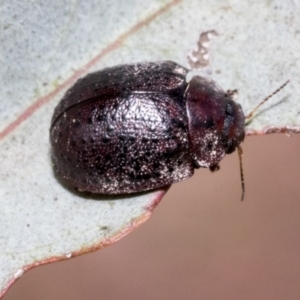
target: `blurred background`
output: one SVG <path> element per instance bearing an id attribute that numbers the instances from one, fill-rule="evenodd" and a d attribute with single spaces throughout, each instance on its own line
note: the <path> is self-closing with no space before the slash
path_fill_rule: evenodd
<path id="1" fill-rule="evenodd" d="M 4 298 L 6 300 L 95 299 L 113 300 L 118 299 L 130 300 L 137 299 L 223 299 L 300 299 L 300 237 L 299 233 L 300 221 L 300 135 L 289 137 L 283 134 L 258 137 L 247 137 L 243 146 L 244 152 L 243 160 L 246 185 L 246 193 L 244 202 L 240 202 L 241 192 L 238 157 L 236 152 L 226 157 L 221 163 L 221 168 L 218 172 L 212 173 L 205 169 L 198 170 L 192 178 L 178 184 L 174 184 L 155 210 L 151 218 L 139 228 L 115 244 L 99 251 L 68 260 L 41 266 L 31 270 L 24 275 L 13 285 Z"/>

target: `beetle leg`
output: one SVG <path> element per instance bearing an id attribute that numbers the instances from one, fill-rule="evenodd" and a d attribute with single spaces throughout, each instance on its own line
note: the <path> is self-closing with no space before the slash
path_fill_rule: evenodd
<path id="1" fill-rule="evenodd" d="M 215 165 L 210 167 L 209 168 L 211 172 L 219 171 L 218 170 L 220 169 L 220 165 L 218 164 Z"/>

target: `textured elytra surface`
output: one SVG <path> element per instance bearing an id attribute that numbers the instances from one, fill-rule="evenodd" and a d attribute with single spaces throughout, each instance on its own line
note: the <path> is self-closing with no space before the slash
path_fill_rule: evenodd
<path id="1" fill-rule="evenodd" d="M 193 162 L 189 149 L 186 107 L 183 95 L 187 85 L 185 78 L 187 70 L 173 62 L 158 62 L 119 66 L 107 69 L 91 74 L 80 80 L 68 92 L 56 109 L 53 118 L 51 131 L 52 155 L 55 170 L 65 179 L 80 190 L 111 194 L 129 193 L 143 191 L 167 185 L 190 177 L 193 173 Z"/>

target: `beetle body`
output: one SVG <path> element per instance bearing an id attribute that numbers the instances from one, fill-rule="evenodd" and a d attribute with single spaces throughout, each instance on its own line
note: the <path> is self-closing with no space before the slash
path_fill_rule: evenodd
<path id="1" fill-rule="evenodd" d="M 168 185 L 183 180 L 192 176 L 195 168 L 216 166 L 226 153 L 232 153 L 244 138 L 244 115 L 239 104 L 237 104 L 211 80 L 198 76 L 193 77 L 189 84 L 186 80 L 187 69 L 171 61 L 122 65 L 105 69 L 88 75 L 78 81 L 65 95 L 54 111 L 50 132 L 52 148 L 52 159 L 56 172 L 69 183 L 80 190 L 106 194 L 126 194 L 144 191 Z"/>

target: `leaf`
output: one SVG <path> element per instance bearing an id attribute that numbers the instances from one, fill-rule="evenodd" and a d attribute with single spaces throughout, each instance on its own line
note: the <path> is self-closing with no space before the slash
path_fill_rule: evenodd
<path id="1" fill-rule="evenodd" d="M 147 219 L 166 191 L 162 190 L 122 199 L 104 199 L 96 196 L 75 194 L 64 188 L 54 177 L 49 156 L 49 127 L 53 110 L 66 90 L 78 78 L 92 71 L 117 64 L 140 61 L 172 60 L 188 67 L 188 56 L 196 47 L 201 33 L 213 30 L 216 34 L 210 42 L 204 45 L 207 49 L 208 63 L 204 68 L 192 72 L 212 77 L 225 89 L 239 89 L 238 101 L 242 104 L 245 112 L 249 112 L 264 98 L 290 77 L 291 83 L 262 107 L 247 128 L 248 134 L 258 134 L 276 131 L 300 132 L 300 106 L 296 95 L 299 88 L 299 20 L 290 16 L 299 16 L 299 5 L 292 2 L 263 1 L 259 3 L 252 1 L 237 2 L 231 1 L 227 6 L 218 1 L 179 0 L 146 2 L 135 0 L 109 3 L 89 0 L 84 2 L 69 2 L 63 5 L 52 3 L 45 5 L 40 1 L 25 3 L 10 1 L 1 3 L 0 20 L 1 59 L 0 78 L 1 85 L 0 128 L 0 198 L 2 211 L 0 222 L 0 295 L 4 295 L 9 286 L 26 270 L 34 266 L 92 251 L 115 242 Z"/>

